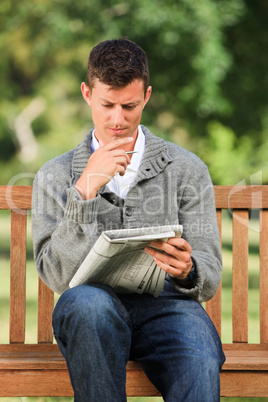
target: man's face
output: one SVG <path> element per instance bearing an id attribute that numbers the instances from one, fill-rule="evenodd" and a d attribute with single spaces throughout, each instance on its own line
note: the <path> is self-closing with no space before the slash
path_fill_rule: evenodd
<path id="1" fill-rule="evenodd" d="M 103 141 L 104 145 L 117 138 L 130 137 L 137 138 L 137 129 L 141 119 L 143 109 L 150 97 L 151 93 L 151 87 L 148 87 L 146 94 L 144 96 L 144 86 L 141 80 L 136 79 L 125 87 L 118 89 L 112 89 L 98 80 L 95 81 L 95 84 L 91 91 L 85 83 L 82 83 L 81 89 L 84 98 L 92 110 L 92 117 L 95 127 L 95 134 L 97 139 Z"/>

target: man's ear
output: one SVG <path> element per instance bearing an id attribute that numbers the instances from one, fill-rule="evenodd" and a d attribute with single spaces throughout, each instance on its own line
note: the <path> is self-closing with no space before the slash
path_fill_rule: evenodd
<path id="1" fill-rule="evenodd" d="M 144 108 L 145 106 L 149 100 L 152 92 L 152 87 L 150 86 L 148 86 L 145 96 Z"/>
<path id="2" fill-rule="evenodd" d="M 84 82 L 82 82 L 81 87 L 81 91 L 84 99 L 87 103 L 90 107 L 91 105 L 91 91 L 87 84 Z"/>

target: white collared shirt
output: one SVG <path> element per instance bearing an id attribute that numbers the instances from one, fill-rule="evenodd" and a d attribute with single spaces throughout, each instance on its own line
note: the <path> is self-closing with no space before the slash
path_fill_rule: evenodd
<path id="1" fill-rule="evenodd" d="M 145 149 L 145 136 L 142 130 L 140 124 L 138 127 L 138 135 L 135 144 L 134 151 L 137 151 L 137 153 L 133 154 L 131 158 L 131 163 L 128 165 L 124 176 L 120 176 L 118 172 L 107 184 L 110 190 L 122 198 L 125 199 L 130 187 L 134 180 L 136 176 L 140 166 Z M 99 148 L 99 143 L 95 136 L 95 129 L 92 134 L 91 147 L 92 153 Z"/>

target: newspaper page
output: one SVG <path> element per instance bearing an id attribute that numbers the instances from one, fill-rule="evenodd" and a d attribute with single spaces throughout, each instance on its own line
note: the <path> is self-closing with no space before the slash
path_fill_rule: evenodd
<path id="1" fill-rule="evenodd" d="M 144 250 L 151 240 L 159 239 L 166 241 L 172 237 L 181 237 L 182 233 L 182 225 L 170 225 L 157 227 L 130 229 L 124 229 L 105 231 L 101 234 L 72 279 L 69 286 L 72 287 L 85 283 L 101 283 L 110 285 L 117 293 L 149 293 L 156 297 L 163 288 L 165 279 L 165 272 L 159 267 L 155 263 L 152 256 L 148 255 Z"/>

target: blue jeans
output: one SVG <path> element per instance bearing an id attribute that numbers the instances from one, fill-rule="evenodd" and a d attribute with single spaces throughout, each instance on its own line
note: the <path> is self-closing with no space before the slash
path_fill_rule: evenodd
<path id="1" fill-rule="evenodd" d="M 170 283 L 166 282 L 164 289 L 157 298 L 144 294 L 117 295 L 108 285 L 83 285 L 67 290 L 60 298 L 53 312 L 53 326 L 55 336 L 61 351 L 66 360 L 75 396 L 75 402 L 116 402 L 126 401 L 125 383 L 126 379 L 126 364 L 128 360 L 140 361 L 146 374 L 162 395 L 165 401 L 213 402 L 220 401 L 219 372 L 225 359 L 220 340 L 214 326 L 203 308 L 200 304 L 176 291 Z"/>

